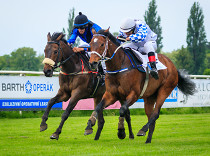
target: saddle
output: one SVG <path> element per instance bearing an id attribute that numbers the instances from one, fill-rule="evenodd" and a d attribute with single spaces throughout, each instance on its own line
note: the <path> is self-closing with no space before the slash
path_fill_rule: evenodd
<path id="1" fill-rule="evenodd" d="M 142 52 L 136 51 L 130 48 L 126 48 L 126 50 L 125 50 L 132 59 L 132 61 L 135 66 L 140 72 L 146 72 L 146 68 L 148 67 L 149 72 L 151 69 L 150 64 L 147 62 L 149 62 L 147 54 Z M 156 64 L 157 70 L 163 70 L 167 68 L 166 66 L 159 61 L 157 53 L 155 53 L 156 59 Z"/>
<path id="2" fill-rule="evenodd" d="M 128 56 L 132 64 L 132 67 L 139 70 L 141 72 L 146 72 L 142 65 L 143 63 L 143 59 L 139 57 L 137 57 L 131 48 L 127 48 L 123 50 L 125 51 L 125 52 Z"/>

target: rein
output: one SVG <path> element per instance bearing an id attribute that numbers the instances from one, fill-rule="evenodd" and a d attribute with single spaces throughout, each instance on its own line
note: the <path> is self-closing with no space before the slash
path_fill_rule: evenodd
<path id="1" fill-rule="evenodd" d="M 68 73 L 64 73 L 61 69 L 60 73 L 64 75 L 80 75 L 94 73 L 92 74 L 97 74 L 98 72 L 89 71 L 85 71 L 84 64 L 83 60 L 81 58 L 80 60 L 82 64 L 82 68 L 80 72 Z"/>
<path id="2" fill-rule="evenodd" d="M 94 51 L 90 52 L 91 54 L 95 54 L 99 56 L 100 57 L 102 61 L 108 61 L 112 59 L 120 48 L 126 44 L 131 42 L 132 41 L 127 41 L 122 44 L 115 50 L 113 54 L 110 58 L 108 57 L 106 57 L 107 52 L 108 48 L 108 42 L 109 40 L 107 36 L 100 34 L 95 34 L 92 36 L 101 36 L 106 38 L 106 42 L 104 51 L 101 56 L 98 52 Z"/>
<path id="3" fill-rule="evenodd" d="M 61 67 L 64 64 L 73 56 L 75 55 L 75 53 L 71 54 L 68 58 L 63 61 L 59 63 L 59 59 L 61 51 L 63 54 L 62 49 L 60 46 L 60 42 L 52 41 L 50 41 L 46 43 L 51 44 L 58 44 L 59 48 L 58 49 L 58 56 L 56 60 L 56 61 L 55 63 L 52 59 L 48 58 L 45 58 L 42 63 L 45 64 L 46 64 L 50 65 L 53 69 L 53 71 L 57 68 Z M 82 58 L 80 58 L 81 64 L 82 64 L 81 71 L 70 73 L 66 73 L 61 70 L 60 73 L 64 75 L 80 75 L 93 73 L 96 74 L 99 72 L 89 71 L 85 71 L 83 59 L 82 61 Z"/>
<path id="4" fill-rule="evenodd" d="M 108 42 L 109 40 L 107 36 L 100 34 L 94 34 L 94 36 L 101 36 L 106 38 L 106 42 L 104 51 L 101 56 L 98 52 L 94 51 L 93 51 L 89 53 L 98 55 L 101 59 L 101 61 L 105 61 L 105 62 L 110 60 L 114 57 L 118 50 L 126 44 L 131 42 L 132 41 L 127 41 L 122 44 L 116 48 L 114 52 L 110 58 L 108 57 L 106 57 L 107 52 L 108 48 Z M 135 69 L 135 68 L 129 56 L 127 55 L 132 65 L 132 66 L 118 70 L 114 71 L 106 71 L 106 73 L 110 74 L 114 74 L 122 72 L 124 72 L 131 69 Z"/>

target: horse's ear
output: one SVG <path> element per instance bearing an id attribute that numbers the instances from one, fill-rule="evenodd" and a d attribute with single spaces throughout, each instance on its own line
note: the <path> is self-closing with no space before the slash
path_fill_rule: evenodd
<path id="1" fill-rule="evenodd" d="M 48 42 L 51 41 L 51 36 L 50 31 L 47 36 Z"/>
<path id="2" fill-rule="evenodd" d="M 110 27 L 107 27 L 109 28 L 104 31 L 105 32 L 109 32 Z"/>
<path id="3" fill-rule="evenodd" d="M 63 34 L 60 34 L 56 40 L 58 41 L 62 39 L 63 38 Z"/>

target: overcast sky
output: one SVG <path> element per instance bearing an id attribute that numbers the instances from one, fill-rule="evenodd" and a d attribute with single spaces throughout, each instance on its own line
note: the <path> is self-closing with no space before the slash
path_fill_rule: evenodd
<path id="1" fill-rule="evenodd" d="M 75 8 L 76 16 L 80 11 L 84 14 L 92 21 L 96 23 L 105 29 L 109 27 L 111 32 L 118 32 L 122 20 L 126 17 L 140 19 L 144 19 L 144 15 L 148 7 L 150 0 L 107 0 L 105 1 L 97 0 L 34 0 L 0 0 L 0 52 L 0 56 L 11 53 L 11 52 L 23 47 L 29 47 L 34 49 L 39 54 L 43 54 L 44 49 L 47 42 L 47 32 L 51 33 L 60 31 L 68 26 L 68 16 L 70 9 Z M 190 15 L 190 10 L 195 0 L 160 0 L 156 0 L 157 6 L 157 12 L 161 18 L 163 50 L 165 52 L 170 52 L 179 48 L 183 45 L 186 46 L 187 20 Z M 208 41 L 210 41 L 210 7 L 209 0 L 196 0 L 196 2 L 199 2 L 202 9 L 203 9 L 205 29 Z"/>

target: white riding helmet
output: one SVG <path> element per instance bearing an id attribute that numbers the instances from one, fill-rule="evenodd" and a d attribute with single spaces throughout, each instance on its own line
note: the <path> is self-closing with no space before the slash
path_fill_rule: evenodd
<path id="1" fill-rule="evenodd" d="M 135 27 L 135 23 L 134 19 L 129 18 L 125 18 L 127 19 L 124 19 L 122 23 L 121 22 L 120 30 L 125 33 L 130 31 Z"/>

